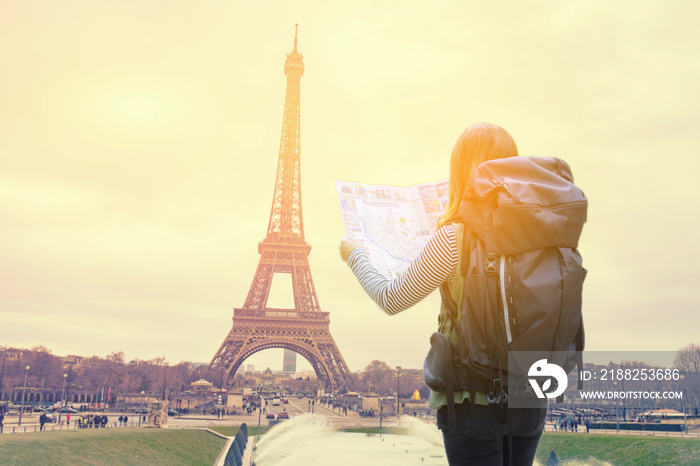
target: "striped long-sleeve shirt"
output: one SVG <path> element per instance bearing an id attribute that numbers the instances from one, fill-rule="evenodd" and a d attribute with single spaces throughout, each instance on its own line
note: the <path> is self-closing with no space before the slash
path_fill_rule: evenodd
<path id="1" fill-rule="evenodd" d="M 347 260 L 348 264 L 364 289 L 373 300 L 389 315 L 393 315 L 411 307 L 426 297 L 444 282 L 452 279 L 456 272 L 458 261 L 458 253 L 454 229 L 450 223 L 440 228 L 429 240 L 416 258 L 404 272 L 394 279 L 386 279 L 372 264 L 364 249 L 356 248 L 350 254 Z"/>

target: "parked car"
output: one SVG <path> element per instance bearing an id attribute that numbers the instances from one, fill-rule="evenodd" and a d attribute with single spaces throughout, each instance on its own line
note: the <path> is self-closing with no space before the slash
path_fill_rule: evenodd
<path id="1" fill-rule="evenodd" d="M 168 415 L 171 416 L 177 416 L 179 414 L 177 410 L 172 409 L 168 409 Z"/>
<path id="2" fill-rule="evenodd" d="M 62 413 L 72 413 L 70 414 L 78 413 L 78 410 L 68 407 L 64 407 L 59 411 Z"/>
<path id="3" fill-rule="evenodd" d="M 284 419 L 289 419 L 289 414 L 286 412 L 280 412 L 278 415 L 277 419 L 279 420 Z"/>
<path id="4" fill-rule="evenodd" d="M 289 402 L 287 398 L 283 398 L 285 399 L 282 399 L 282 403 L 284 404 L 288 404 Z"/>
<path id="5" fill-rule="evenodd" d="M 134 411 L 135 413 L 136 414 L 148 414 L 148 409 L 146 408 L 138 408 Z"/>
<path id="6" fill-rule="evenodd" d="M 266 419 L 275 419 L 275 415 L 271 413 L 269 413 L 266 415 Z"/>

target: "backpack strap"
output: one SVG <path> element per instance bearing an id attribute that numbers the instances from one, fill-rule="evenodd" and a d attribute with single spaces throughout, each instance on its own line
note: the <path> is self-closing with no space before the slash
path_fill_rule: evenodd
<path id="1" fill-rule="evenodd" d="M 442 302 L 448 314 L 452 329 L 457 329 L 458 307 L 457 303 L 454 300 L 451 295 L 448 283 L 444 281 L 439 287 Z"/>
<path id="2" fill-rule="evenodd" d="M 471 251 L 472 247 L 470 240 L 470 234 L 473 230 L 465 223 L 463 223 L 462 228 L 462 232 L 463 236 L 462 239 L 461 258 L 460 256 L 461 262 L 460 275 L 465 276 L 467 275 L 470 263 L 470 254 L 464 254 L 463 251 Z"/>
<path id="3" fill-rule="evenodd" d="M 456 442 L 456 411 L 454 397 L 454 383 L 453 374 L 451 345 L 448 339 L 448 344 L 446 350 L 446 356 L 443 360 L 443 372 L 445 380 L 447 402 L 448 426 L 449 434 L 453 443 Z"/>
<path id="4" fill-rule="evenodd" d="M 452 362 L 453 358 L 450 341 L 450 335 L 453 330 L 459 335 L 457 319 L 458 311 L 457 304 L 452 297 L 447 283 L 443 282 L 439 287 L 441 298 L 447 312 L 450 323 L 450 332 L 447 336 L 448 340 L 448 344 L 446 350 L 446 354 L 443 360 L 443 374 L 445 378 L 446 395 L 447 399 L 448 427 L 449 432 L 453 442 L 456 441 L 456 418 L 454 396 L 454 383 Z"/>

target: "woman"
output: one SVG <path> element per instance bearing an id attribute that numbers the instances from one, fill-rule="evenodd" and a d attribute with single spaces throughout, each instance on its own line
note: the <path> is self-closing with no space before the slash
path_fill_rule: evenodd
<path id="1" fill-rule="evenodd" d="M 449 285 L 450 293 L 455 301 L 460 302 L 464 280 L 457 271 L 460 260 L 460 250 L 463 224 L 459 212 L 460 201 L 469 181 L 478 165 L 489 160 L 518 156 L 517 147 L 511 136 L 501 127 L 487 123 L 476 123 L 466 129 L 458 139 L 453 149 L 450 162 L 449 203 L 447 210 L 438 223 L 438 229 L 404 273 L 392 280 L 381 275 L 372 264 L 361 242 L 342 239 L 340 249 L 341 257 L 350 266 L 363 288 L 386 313 L 393 315 L 411 307 L 423 299 L 445 282 Z M 438 427 L 442 431 L 449 465 L 469 465 L 532 464 L 545 421 L 546 409 L 508 409 L 508 417 L 500 406 L 488 403 L 485 394 L 479 392 L 457 391 L 455 396 L 457 423 L 457 432 L 453 435 L 448 431 L 446 393 L 431 392 L 428 406 L 438 410 Z M 438 331 L 447 334 L 451 333 L 444 305 L 440 311 Z"/>

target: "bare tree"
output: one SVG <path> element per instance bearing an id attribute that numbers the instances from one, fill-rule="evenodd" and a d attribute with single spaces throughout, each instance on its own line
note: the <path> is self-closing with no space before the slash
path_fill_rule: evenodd
<path id="1" fill-rule="evenodd" d="M 27 362 L 31 367 L 30 375 L 33 375 L 38 385 L 44 388 L 54 388 L 60 383 L 61 371 L 61 358 L 52 354 L 52 351 L 43 346 L 34 346 L 27 356 Z"/>
<path id="2" fill-rule="evenodd" d="M 692 406 L 694 409 L 694 414 L 698 414 L 700 403 L 700 344 L 692 343 L 683 347 L 678 351 L 674 361 L 674 366 L 682 372 L 683 378 L 681 386 L 684 390 L 684 396 L 686 396 L 686 406 Z"/>
<path id="3" fill-rule="evenodd" d="M 682 348 L 678 351 L 674 361 L 674 366 L 681 371 L 690 372 L 700 372 L 700 345 L 695 343 L 691 343 Z"/>
<path id="4" fill-rule="evenodd" d="M 395 381 L 394 371 L 388 366 L 386 362 L 375 360 L 367 365 L 360 375 L 362 382 L 367 386 L 371 385 L 381 394 L 390 394 L 395 387 L 394 379 Z"/>

